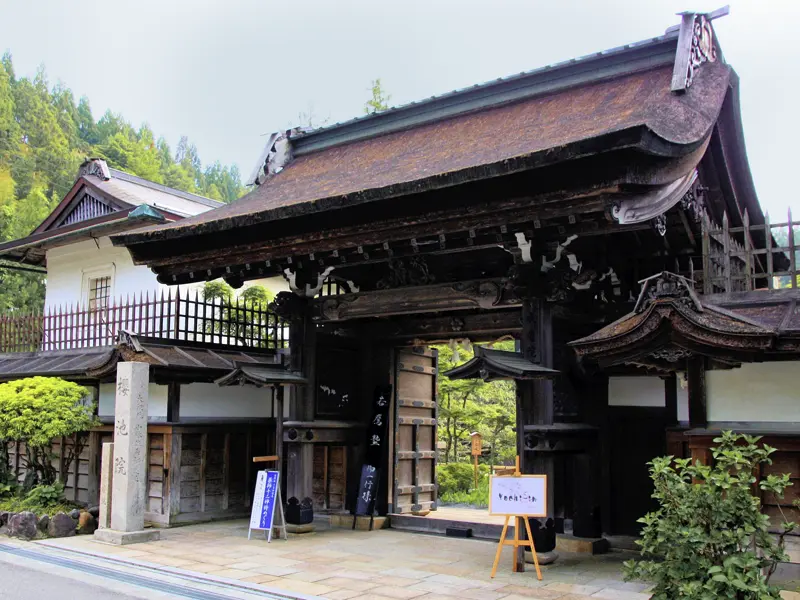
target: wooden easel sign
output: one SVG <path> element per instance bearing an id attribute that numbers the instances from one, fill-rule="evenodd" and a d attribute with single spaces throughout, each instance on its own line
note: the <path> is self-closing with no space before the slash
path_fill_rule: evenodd
<path id="1" fill-rule="evenodd" d="M 273 528 L 281 529 L 283 539 L 288 539 L 282 501 L 280 492 L 279 471 L 259 471 L 253 497 L 253 503 L 251 511 L 251 516 L 248 534 L 248 539 L 251 539 L 252 530 L 264 530 L 267 541 L 271 543 Z M 274 523 L 276 510 L 279 514 L 280 525 Z"/>
<path id="2" fill-rule="evenodd" d="M 517 457 L 515 474 L 510 476 L 490 476 L 489 514 L 506 516 L 491 574 L 491 578 L 495 577 L 503 546 L 508 545 L 513 546 L 515 553 L 519 547 L 530 547 L 533 557 L 538 580 L 543 580 L 540 569 L 528 517 L 542 518 L 547 516 L 547 475 L 522 475 L 519 470 L 519 457 Z M 509 522 L 512 517 L 516 518 L 513 540 L 506 540 Z M 528 540 L 520 540 L 520 522 L 524 523 Z M 516 555 L 513 565 L 513 572 L 517 571 Z"/>

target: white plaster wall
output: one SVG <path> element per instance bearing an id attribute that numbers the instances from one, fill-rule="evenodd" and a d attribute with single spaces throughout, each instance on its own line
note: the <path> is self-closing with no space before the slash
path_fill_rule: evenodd
<path id="1" fill-rule="evenodd" d="M 111 298 L 122 299 L 129 295 L 138 297 L 140 293 L 150 293 L 151 297 L 154 293 L 167 292 L 168 287 L 158 283 L 155 274 L 146 266 L 134 265 L 127 248 L 114 247 L 108 237 L 103 237 L 93 241 L 83 241 L 47 250 L 47 274 L 45 308 L 62 308 L 77 304 L 87 305 L 88 278 L 110 274 L 112 279 Z M 172 286 L 173 295 L 179 287 L 183 291 L 197 287 L 198 286 Z"/>
<path id="2" fill-rule="evenodd" d="M 202 283 L 185 286 L 165 286 L 158 283 L 155 275 L 147 266 L 134 265 L 127 248 L 114 247 L 108 237 L 102 237 L 96 241 L 83 241 L 47 250 L 47 278 L 45 308 L 61 308 L 78 304 L 87 304 L 88 278 L 109 275 L 112 279 L 111 297 L 115 299 L 123 299 L 127 296 L 137 296 L 141 293 L 159 294 L 171 290 L 174 295 L 179 288 L 183 292 L 189 291 L 193 292 L 202 288 Z M 245 282 L 245 287 L 258 284 L 264 286 L 274 294 L 290 289 L 282 276 Z"/>
<path id="3" fill-rule="evenodd" d="M 665 383 L 660 377 L 642 376 L 618 377 L 609 377 L 608 400 L 608 406 L 665 407 Z"/>
<path id="4" fill-rule="evenodd" d="M 748 363 L 737 369 L 706 371 L 707 415 L 709 421 L 763 422 L 776 421 L 800 421 L 800 387 L 798 377 L 800 370 L 800 361 Z"/>
<path id="5" fill-rule="evenodd" d="M 257 388 L 253 386 L 243 386 L 221 387 L 211 383 L 194 383 L 181 386 L 180 414 L 181 418 L 215 417 L 230 418 L 257 418 L 272 417 L 272 391 L 268 388 Z"/>
<path id="6" fill-rule="evenodd" d="M 148 417 L 164 419 L 167 415 L 167 396 L 168 390 L 167 386 L 150 383 L 148 391 L 149 395 L 149 400 Z M 112 383 L 108 383 L 99 385 L 98 416 L 102 417 L 114 416 L 116 384 Z"/>

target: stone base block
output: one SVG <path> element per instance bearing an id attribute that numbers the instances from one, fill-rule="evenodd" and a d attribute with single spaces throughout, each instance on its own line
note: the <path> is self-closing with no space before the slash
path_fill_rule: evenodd
<path id="1" fill-rule="evenodd" d="M 300 534 L 311 533 L 315 531 L 315 526 L 312 522 L 311 523 L 299 525 L 295 524 L 287 524 L 286 527 L 287 533 Z"/>
<path id="2" fill-rule="evenodd" d="M 160 531 L 156 529 L 151 529 L 129 532 L 125 532 L 108 529 L 99 529 L 94 532 L 94 537 L 97 541 L 117 545 L 127 545 L 152 541 L 156 541 L 160 539 Z"/>
<path id="3" fill-rule="evenodd" d="M 330 523 L 331 527 L 336 527 L 352 529 L 354 516 L 345 512 L 344 514 L 330 514 Z M 362 531 L 369 531 L 370 527 L 370 517 L 366 516 L 355 517 L 356 521 L 355 529 Z M 373 530 L 378 530 L 388 527 L 388 520 L 386 516 L 376 516 L 373 521 Z"/>
<path id="4" fill-rule="evenodd" d="M 608 540 L 601 538 L 581 538 L 569 535 L 558 534 L 556 544 L 556 549 L 562 552 L 596 554 L 603 554 L 608 552 L 610 548 Z"/>

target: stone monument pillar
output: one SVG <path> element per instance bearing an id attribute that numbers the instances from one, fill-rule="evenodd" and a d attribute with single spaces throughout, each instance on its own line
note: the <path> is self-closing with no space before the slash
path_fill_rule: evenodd
<path id="1" fill-rule="evenodd" d="M 117 544 L 126 544 L 159 539 L 159 530 L 144 530 L 144 520 L 147 468 L 147 436 L 149 365 L 145 363 L 121 362 L 117 365 L 114 442 L 111 493 L 111 529 L 98 529 L 94 536 L 102 541 Z"/>

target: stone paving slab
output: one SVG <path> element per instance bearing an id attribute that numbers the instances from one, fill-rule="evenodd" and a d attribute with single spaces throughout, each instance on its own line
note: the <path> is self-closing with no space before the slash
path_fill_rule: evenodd
<path id="1" fill-rule="evenodd" d="M 36 542 L 63 549 L 195 572 L 199 577 L 214 578 L 259 586 L 283 593 L 330 598 L 334 600 L 454 600 L 460 598 L 471 600 L 587 600 L 591 599 L 648 600 L 647 586 L 640 583 L 625 583 L 621 575 L 621 563 L 634 555 L 628 552 L 614 552 L 599 556 L 563 554 L 556 563 L 542 567 L 543 580 L 539 582 L 531 564 L 525 573 L 511 573 L 511 549 L 504 550 L 496 579 L 491 579 L 490 572 L 497 545 L 489 541 L 437 537 L 388 529 L 366 532 L 343 529 L 323 529 L 312 534 L 291 535 L 288 541 L 278 540 L 268 543 L 263 538 L 247 540 L 247 521 L 242 520 L 189 526 L 163 530 L 161 540 L 123 549 L 100 543 L 86 536 Z M 800 600 L 799 596 L 788 591 L 784 599 Z"/>

